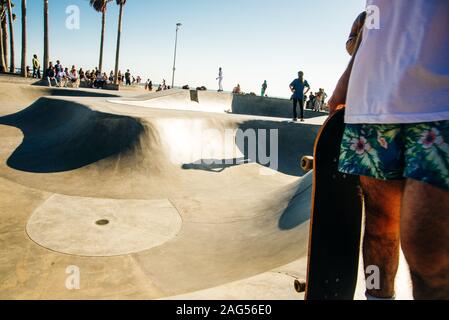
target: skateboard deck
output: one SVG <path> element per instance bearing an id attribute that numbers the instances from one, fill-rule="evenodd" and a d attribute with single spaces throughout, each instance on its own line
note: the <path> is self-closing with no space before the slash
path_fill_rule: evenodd
<path id="1" fill-rule="evenodd" d="M 315 143 L 313 163 L 314 172 L 312 197 L 312 203 L 309 242 L 309 251 L 306 286 L 306 300 L 352 300 L 355 292 L 359 262 L 362 215 L 363 210 L 362 199 L 358 177 L 341 173 L 338 170 L 340 147 L 344 131 L 344 109 L 338 111 L 326 121 L 319 133 Z M 305 165 L 311 158 L 304 158 Z"/>

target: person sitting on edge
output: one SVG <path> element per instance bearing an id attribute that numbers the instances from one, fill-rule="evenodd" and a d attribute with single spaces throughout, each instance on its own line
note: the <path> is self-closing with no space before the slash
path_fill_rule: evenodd
<path id="1" fill-rule="evenodd" d="M 312 110 L 315 111 L 314 104 L 315 96 L 311 90 L 309 97 L 309 99 L 307 103 L 307 108 Z"/>
<path id="2" fill-rule="evenodd" d="M 56 78 L 55 70 L 53 66 L 52 62 L 50 62 L 48 67 L 45 72 L 45 76 L 47 80 L 49 88 L 50 86 L 51 88 L 51 80 L 54 80 L 55 82 L 55 86 L 58 86 L 58 82 Z"/>
<path id="3" fill-rule="evenodd" d="M 86 80 L 85 77 L 85 73 L 81 67 L 79 71 L 79 73 L 78 71 L 80 81 L 84 81 Z"/>
<path id="4" fill-rule="evenodd" d="M 59 86 L 59 87 L 63 87 L 65 84 L 65 79 L 64 81 L 65 74 L 64 69 L 61 64 L 58 65 L 60 66 L 59 68 L 55 66 L 56 79 L 58 80 Z"/>
<path id="5" fill-rule="evenodd" d="M 59 60 L 57 60 L 55 65 L 54 67 L 55 71 L 55 75 L 59 83 L 62 82 L 59 80 L 61 80 L 60 76 L 64 76 L 63 75 L 64 70 L 62 65 Z"/>
<path id="6" fill-rule="evenodd" d="M 304 120 L 304 95 L 308 93 L 310 89 L 310 85 L 304 78 L 304 74 L 301 70 L 298 74 L 298 78 L 291 83 L 289 87 L 293 94 L 291 98 L 293 101 L 293 122 L 298 120 L 297 113 L 297 109 L 298 103 L 300 108 L 300 121 L 303 122 Z M 308 89 L 304 92 L 305 87 Z"/>
<path id="7" fill-rule="evenodd" d="M 233 89 L 233 94 L 241 94 L 241 89 L 240 84 L 236 84 L 238 85 Z"/>
<path id="8" fill-rule="evenodd" d="M 76 66 L 72 66 L 72 68 L 69 73 L 68 78 L 69 76 L 70 83 L 73 88 L 75 88 L 79 87 L 79 76 L 77 71 L 75 67 Z"/>
<path id="9" fill-rule="evenodd" d="M 58 74 L 59 80 L 59 86 L 62 87 L 67 87 L 67 86 L 69 79 L 69 72 L 68 68 L 64 68 L 63 71 Z"/>
<path id="10" fill-rule="evenodd" d="M 408 0 L 368 0 L 368 8 L 375 6 L 382 13 L 381 28 L 365 25 L 364 19 L 359 17 L 352 28 L 358 33 L 350 39 L 347 46 L 352 58 L 341 78 L 328 104 L 332 115 L 341 105 L 346 105 L 345 118 L 346 127 L 341 145 L 340 172 L 359 176 L 365 199 L 365 229 L 363 251 L 365 267 L 374 266 L 380 269 L 380 287 L 368 288 L 366 294 L 369 299 L 395 299 L 395 279 L 398 268 L 401 245 L 409 267 L 413 284 L 414 299 L 449 299 L 449 58 L 449 1 L 414 0 L 412 6 Z M 376 16 L 364 14 L 373 22 Z"/>

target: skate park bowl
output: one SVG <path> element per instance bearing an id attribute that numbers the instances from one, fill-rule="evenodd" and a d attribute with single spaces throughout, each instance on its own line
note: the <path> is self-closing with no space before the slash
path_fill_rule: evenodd
<path id="1" fill-rule="evenodd" d="M 325 117 L 320 115 L 303 123 L 291 123 L 279 114 L 267 113 L 277 107 L 270 102 L 256 113 L 257 103 L 234 101 L 232 94 L 201 92 L 196 96 L 189 91 L 171 90 L 162 93 L 116 92 L 112 94 L 97 90 L 47 88 L 0 81 L 0 295 L 1 299 L 303 299 L 294 289 L 294 279 L 305 280 L 311 195 L 312 173 L 303 172 L 299 163 L 302 156 L 312 155 L 314 140 Z"/>

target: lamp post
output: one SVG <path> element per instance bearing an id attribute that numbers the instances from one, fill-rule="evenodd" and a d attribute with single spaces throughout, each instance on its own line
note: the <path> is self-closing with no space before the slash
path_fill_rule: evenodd
<path id="1" fill-rule="evenodd" d="M 180 28 L 182 25 L 181 23 L 177 23 L 176 26 L 176 34 L 175 41 L 174 58 L 173 69 L 172 84 L 172 88 L 174 88 L 175 74 L 176 68 L 176 64 L 177 46 L 178 32 Z"/>

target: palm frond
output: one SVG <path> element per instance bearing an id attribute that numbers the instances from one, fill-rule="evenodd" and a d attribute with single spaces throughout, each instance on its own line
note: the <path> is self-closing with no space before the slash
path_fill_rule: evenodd
<path id="1" fill-rule="evenodd" d="M 90 5 L 98 12 L 105 12 L 107 7 L 107 4 L 113 0 L 89 0 Z"/>

